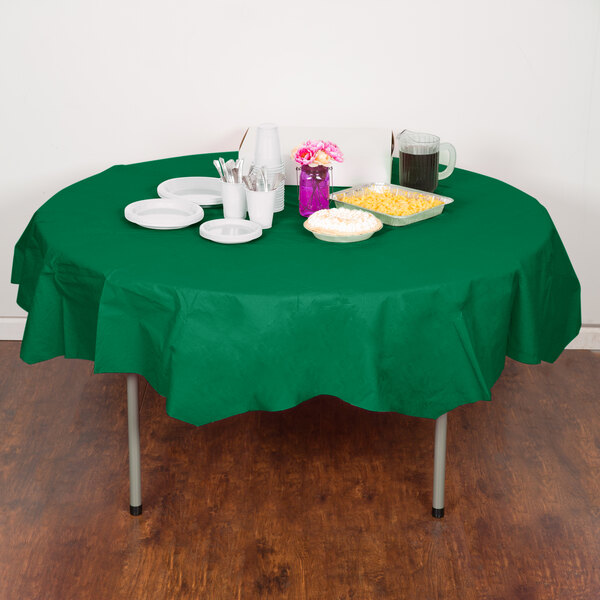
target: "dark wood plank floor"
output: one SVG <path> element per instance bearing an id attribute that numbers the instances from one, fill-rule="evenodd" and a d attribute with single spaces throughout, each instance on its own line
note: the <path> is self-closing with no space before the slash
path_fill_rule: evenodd
<path id="1" fill-rule="evenodd" d="M 319 397 L 283 413 L 250 413 L 198 428 L 166 417 L 163 399 L 142 382 L 141 423 L 144 515 L 137 519 L 128 515 L 128 490 L 125 376 L 93 374 L 90 362 L 58 359 L 30 367 L 19 361 L 17 342 L 0 342 L 0 600 L 136 599 L 263 599 L 352 600 L 391 599 L 600 599 L 600 356 L 584 351 L 568 351 L 553 365 L 528 366 L 509 361 L 493 392 L 494 401 L 458 408 L 449 415 L 445 519 L 431 519 L 433 421 L 359 410 L 331 397 Z"/>

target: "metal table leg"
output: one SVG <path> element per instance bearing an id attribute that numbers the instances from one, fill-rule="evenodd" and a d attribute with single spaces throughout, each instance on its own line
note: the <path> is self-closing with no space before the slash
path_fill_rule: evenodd
<path id="1" fill-rule="evenodd" d="M 138 399 L 138 376 L 134 374 L 127 374 L 127 381 L 128 430 L 129 460 L 130 482 L 130 515 L 137 516 L 142 514 L 141 483 L 141 472 L 140 449 L 139 426 Z"/>
<path id="2" fill-rule="evenodd" d="M 433 497 L 432 510 L 433 517 L 441 519 L 444 515 L 444 496 L 445 474 L 446 445 L 447 429 L 447 412 L 436 419 L 435 434 L 434 457 Z"/>
<path id="3" fill-rule="evenodd" d="M 142 515 L 140 442 L 139 433 L 138 396 L 138 376 L 130 373 L 127 377 L 128 432 L 130 480 L 130 513 L 134 516 Z M 444 493 L 447 426 L 447 412 L 436 419 L 435 433 L 434 460 L 433 495 L 432 512 L 433 517 L 440 518 L 444 517 Z"/>

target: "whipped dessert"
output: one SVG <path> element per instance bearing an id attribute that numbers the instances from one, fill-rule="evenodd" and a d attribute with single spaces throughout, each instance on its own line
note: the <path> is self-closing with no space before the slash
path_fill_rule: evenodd
<path id="1" fill-rule="evenodd" d="M 382 223 L 377 217 L 365 211 L 345 208 L 334 208 L 320 210 L 310 215 L 304 225 L 308 230 L 319 233 L 325 233 L 333 235 L 354 235 L 370 233 L 377 231 L 382 227 Z"/>

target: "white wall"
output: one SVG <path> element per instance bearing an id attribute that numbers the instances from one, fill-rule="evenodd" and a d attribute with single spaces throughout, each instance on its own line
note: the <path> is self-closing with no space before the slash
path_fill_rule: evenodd
<path id="1" fill-rule="evenodd" d="M 434 132 L 457 146 L 459 166 L 503 179 L 535 196 L 548 208 L 567 247 L 583 287 L 584 324 L 600 324 L 600 278 L 598 274 L 600 207 L 600 6 L 598 0 L 507 0 L 493 3 L 479 0 L 393 1 L 297 3 L 269 0 L 176 1 L 88 0 L 3 2 L 0 21 L 0 317 L 13 317 L 11 328 L 24 313 L 15 305 L 16 287 L 9 284 L 13 246 L 36 208 L 60 188 L 114 164 L 236 148 L 245 126 L 267 120 L 287 125 L 378 126 Z"/>

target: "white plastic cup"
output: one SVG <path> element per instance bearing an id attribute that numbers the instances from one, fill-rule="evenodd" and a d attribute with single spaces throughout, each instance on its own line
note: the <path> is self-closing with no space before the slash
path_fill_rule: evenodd
<path id="1" fill-rule="evenodd" d="M 263 123 L 257 127 L 255 150 L 254 164 L 270 168 L 279 167 L 282 163 L 282 158 L 278 130 L 278 126 L 272 123 Z"/>
<path id="2" fill-rule="evenodd" d="M 280 184 L 276 190 L 277 193 L 275 199 L 274 208 L 274 212 L 281 212 L 284 208 L 285 182 L 285 178 L 284 181 Z M 269 168 L 265 167 L 268 184 L 268 188 L 272 189 L 275 177 L 280 173 L 285 175 L 285 168 L 283 163 L 277 167 Z M 259 165 L 252 163 L 249 173 L 251 176 L 255 171 L 259 171 L 262 169 Z M 256 175 L 259 182 L 262 182 L 262 177 L 257 173 Z"/>
<path id="3" fill-rule="evenodd" d="M 272 188 L 275 179 L 278 174 L 285 174 L 285 167 L 283 163 L 282 163 L 276 167 L 265 167 L 255 162 L 254 161 L 251 165 L 248 175 L 251 176 L 254 174 L 259 182 L 263 181 L 260 174 L 261 168 L 264 168 L 269 188 Z M 281 186 L 285 185 L 285 178 Z"/>
<path id="4" fill-rule="evenodd" d="M 276 195 L 276 190 L 264 191 L 258 191 L 246 190 L 246 194 L 249 218 L 251 221 L 256 223 L 264 229 L 271 228 L 273 219 L 274 206 Z"/>
<path id="5" fill-rule="evenodd" d="M 221 182 L 222 190 L 223 212 L 225 218 L 245 219 L 247 208 L 246 199 L 246 191 L 244 185 L 240 183 Z"/>

